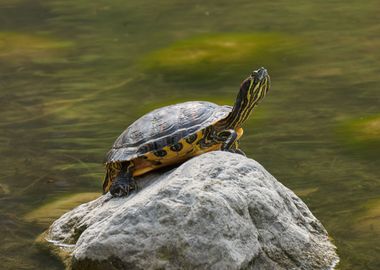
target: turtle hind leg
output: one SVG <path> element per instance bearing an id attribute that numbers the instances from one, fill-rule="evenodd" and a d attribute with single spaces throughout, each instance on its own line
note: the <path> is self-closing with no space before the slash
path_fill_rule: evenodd
<path id="1" fill-rule="evenodd" d="M 112 185 L 110 189 L 110 192 L 113 197 L 119 197 L 128 196 L 132 190 L 137 190 L 137 185 L 133 177 L 127 178 L 129 177 L 119 177 L 114 180 L 116 180 Z"/>
<path id="2" fill-rule="evenodd" d="M 113 197 L 117 197 L 128 196 L 132 190 L 137 190 L 137 185 L 135 180 L 132 175 L 133 175 L 133 164 L 130 162 L 124 162 L 120 171 L 118 175 L 112 184 L 110 188 L 110 192 Z"/>
<path id="3" fill-rule="evenodd" d="M 110 188 L 116 177 L 120 172 L 121 168 L 121 164 L 112 162 L 113 163 L 110 163 L 106 164 L 106 173 L 105 178 L 103 184 L 103 194 L 106 194 L 110 189 Z"/>

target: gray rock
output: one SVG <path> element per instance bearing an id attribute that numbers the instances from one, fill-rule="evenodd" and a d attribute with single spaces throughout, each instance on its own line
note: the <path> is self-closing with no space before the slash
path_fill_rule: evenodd
<path id="1" fill-rule="evenodd" d="M 107 194 L 91 202 L 81 205 L 54 222 L 45 236 L 50 242 L 63 248 L 71 256 L 69 268 L 76 269 L 107 270 L 120 269 L 234 269 L 332 269 L 338 260 L 334 245 L 330 243 L 327 233 L 320 222 L 314 217 L 307 207 L 295 194 L 280 183 L 255 161 L 239 155 L 219 151 L 205 154 L 190 160 L 170 172 L 150 174 L 139 179 L 139 183 L 144 186 L 139 192 L 123 198 L 112 198 Z"/>

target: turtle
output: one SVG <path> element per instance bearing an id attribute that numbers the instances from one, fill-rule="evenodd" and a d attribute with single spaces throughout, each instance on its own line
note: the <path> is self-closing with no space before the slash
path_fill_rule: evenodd
<path id="1" fill-rule="evenodd" d="M 249 116 L 253 109 L 266 95 L 270 87 L 270 78 L 266 69 L 262 67 L 253 72 L 242 82 L 235 102 L 233 106 L 219 105 L 204 101 L 191 101 L 163 107 L 154 110 L 138 119 L 123 131 L 107 154 L 105 159 L 106 173 L 103 185 L 103 194 L 110 192 L 113 197 L 127 196 L 130 192 L 138 189 L 135 177 L 166 166 L 182 163 L 195 156 L 211 151 L 220 150 L 245 155 L 239 147 L 238 142 L 243 133 L 242 124 Z"/>

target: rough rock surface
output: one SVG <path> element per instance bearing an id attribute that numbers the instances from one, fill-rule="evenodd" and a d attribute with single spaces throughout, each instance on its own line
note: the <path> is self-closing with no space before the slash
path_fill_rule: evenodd
<path id="1" fill-rule="evenodd" d="M 327 233 L 320 222 L 314 217 L 307 207 L 295 194 L 280 183 L 255 161 L 239 155 L 217 151 L 205 154 L 190 160 L 173 170 L 163 173 L 151 174 L 140 179 L 139 183 L 145 186 L 140 191 L 125 198 L 113 198 L 107 194 L 91 202 L 81 205 L 54 222 L 45 236 L 49 242 L 62 247 L 70 253 L 69 268 L 76 269 L 201 269 L 253 269 L 257 270 L 274 269 L 332 269 L 338 260 L 334 245 L 329 242 Z"/>

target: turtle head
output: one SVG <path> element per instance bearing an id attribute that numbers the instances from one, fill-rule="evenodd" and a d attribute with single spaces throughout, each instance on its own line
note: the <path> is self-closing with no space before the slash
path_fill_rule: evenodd
<path id="1" fill-rule="evenodd" d="M 262 67 L 257 70 L 253 71 L 251 75 L 246 78 L 242 83 L 237 97 L 233 108 L 231 112 L 228 116 L 223 122 L 224 126 L 227 128 L 232 128 L 234 129 L 240 127 L 242 123 L 246 120 L 252 111 L 255 106 L 259 104 L 261 100 L 265 97 L 270 87 L 270 78 L 266 69 Z"/>
<path id="2" fill-rule="evenodd" d="M 239 96 L 241 96 L 241 102 L 243 102 L 242 106 L 245 106 L 245 102 L 249 107 L 253 106 L 258 105 L 260 101 L 264 98 L 269 90 L 270 84 L 270 78 L 266 69 L 262 67 L 252 72 L 253 73 L 249 77 L 244 80 L 240 87 Z"/>

